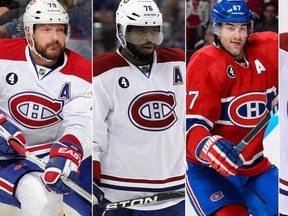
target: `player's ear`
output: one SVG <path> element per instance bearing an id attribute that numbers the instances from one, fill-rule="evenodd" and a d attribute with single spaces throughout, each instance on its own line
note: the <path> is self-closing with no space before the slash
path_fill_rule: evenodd
<path id="1" fill-rule="evenodd" d="M 32 36 L 29 32 L 29 30 L 27 26 L 26 25 L 24 29 L 25 37 L 29 46 L 33 46 L 33 43 Z"/>

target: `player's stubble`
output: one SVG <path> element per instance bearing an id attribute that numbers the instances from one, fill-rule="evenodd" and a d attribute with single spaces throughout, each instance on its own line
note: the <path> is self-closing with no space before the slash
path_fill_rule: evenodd
<path id="1" fill-rule="evenodd" d="M 153 43 L 148 42 L 141 45 L 135 45 L 131 43 L 127 42 L 127 47 L 133 54 L 136 57 L 140 60 L 145 61 L 152 61 L 153 59 L 153 53 L 155 49 L 156 45 Z M 151 47 L 151 51 L 149 52 L 147 52 L 145 48 L 147 46 Z"/>
<path id="2" fill-rule="evenodd" d="M 65 45 L 63 45 L 57 40 L 52 42 L 51 42 L 43 46 L 44 45 L 41 45 L 35 41 L 35 48 L 38 53 L 43 57 L 50 60 L 56 60 L 60 58 L 62 56 L 65 49 Z"/>

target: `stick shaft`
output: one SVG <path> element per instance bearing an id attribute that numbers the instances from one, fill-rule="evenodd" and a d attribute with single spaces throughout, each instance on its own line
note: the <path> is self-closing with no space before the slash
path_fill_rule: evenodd
<path id="1" fill-rule="evenodd" d="M 26 157 L 27 159 L 36 164 L 42 169 L 45 170 L 46 163 L 36 156 L 27 150 L 20 144 L 12 138 L 12 139 L 9 140 L 9 143 L 14 150 L 15 150 Z M 60 178 L 63 183 L 79 195 L 86 200 L 92 204 L 94 204 L 94 200 L 96 200 L 96 196 L 92 201 L 92 195 L 78 185 L 74 182 L 65 176 L 61 175 Z"/>
<path id="2" fill-rule="evenodd" d="M 129 207 L 131 206 L 147 204 L 156 202 L 163 201 L 171 199 L 184 198 L 185 196 L 185 192 L 184 190 L 182 191 L 177 191 L 173 192 L 161 193 L 150 196 L 144 197 L 128 200 L 116 202 L 109 203 L 102 205 L 102 206 L 105 211 L 110 210 Z"/>
<path id="3" fill-rule="evenodd" d="M 240 153 L 241 152 L 242 152 L 244 148 L 248 145 L 248 143 L 252 141 L 257 134 L 265 127 L 273 116 L 277 113 L 278 109 L 278 102 L 276 102 L 276 103 L 269 113 L 252 129 L 242 140 L 238 145 L 237 143 L 236 149 L 238 149 Z"/>

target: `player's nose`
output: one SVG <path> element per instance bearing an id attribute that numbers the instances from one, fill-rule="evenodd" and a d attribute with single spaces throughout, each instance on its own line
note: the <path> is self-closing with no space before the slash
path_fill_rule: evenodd
<path id="1" fill-rule="evenodd" d="M 145 38 L 143 38 L 147 41 L 153 41 L 154 38 L 153 35 L 151 31 L 149 31 L 145 33 Z"/>

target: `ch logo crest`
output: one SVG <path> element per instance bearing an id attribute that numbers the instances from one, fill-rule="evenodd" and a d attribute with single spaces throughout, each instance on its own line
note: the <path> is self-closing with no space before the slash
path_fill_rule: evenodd
<path id="1" fill-rule="evenodd" d="M 157 91 L 153 91 L 149 92 L 146 92 L 135 97 L 130 104 L 128 109 L 129 117 L 130 121 L 137 127 L 143 130 L 152 131 L 160 131 L 165 130 L 169 128 L 177 121 L 177 117 L 175 112 L 176 102 L 175 94 L 173 92 Z"/>
<path id="2" fill-rule="evenodd" d="M 233 123 L 234 124 L 241 127 L 251 128 L 256 126 L 261 119 L 268 113 L 268 111 L 266 107 L 267 101 L 267 96 L 265 93 L 257 92 L 251 92 L 239 96 L 234 98 L 230 103 L 229 107 L 228 108 L 228 112 L 230 119 Z"/>
<path id="3" fill-rule="evenodd" d="M 23 92 L 12 96 L 9 100 L 9 110 L 13 118 L 18 122 L 25 127 L 33 129 L 38 129 L 56 124 L 61 121 L 62 121 L 62 117 L 59 115 L 62 111 L 63 106 L 63 102 L 58 100 L 54 100 L 45 95 L 33 92 Z"/>

